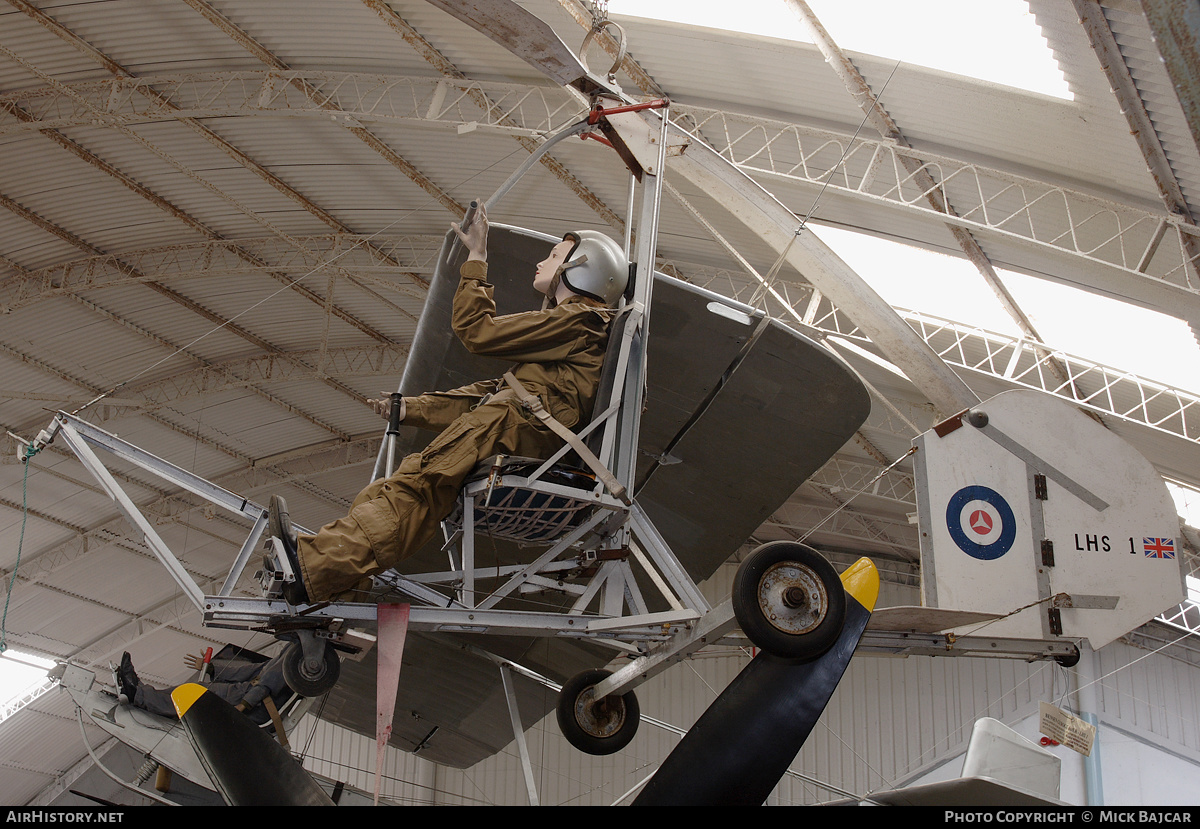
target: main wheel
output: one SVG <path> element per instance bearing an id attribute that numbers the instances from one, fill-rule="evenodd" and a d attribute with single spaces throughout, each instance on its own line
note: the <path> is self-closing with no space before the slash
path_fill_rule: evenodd
<path id="1" fill-rule="evenodd" d="M 290 688 L 302 696 L 309 697 L 319 696 L 330 690 L 337 683 L 340 673 L 340 663 L 335 649 L 326 641 L 322 658 L 319 665 L 304 659 L 303 647 L 297 642 L 289 646 L 282 666 L 284 678 Z"/>
<path id="2" fill-rule="evenodd" d="M 611 674 L 606 670 L 591 670 L 579 673 L 567 682 L 561 690 L 557 707 L 557 717 L 560 729 L 568 741 L 579 750 L 592 755 L 607 755 L 621 750 L 634 738 L 640 721 L 640 709 L 634 692 L 630 691 L 620 695 L 611 695 L 597 701 L 594 696 L 594 687 Z"/>
<path id="3" fill-rule="evenodd" d="M 732 601 L 735 616 L 742 630 L 756 646 L 778 657 L 801 660 L 813 659 L 825 652 L 837 641 L 844 623 L 846 602 L 844 587 L 832 565 L 814 549 L 798 543 L 782 541 L 765 544 L 753 551 L 742 563 L 734 579 Z"/>

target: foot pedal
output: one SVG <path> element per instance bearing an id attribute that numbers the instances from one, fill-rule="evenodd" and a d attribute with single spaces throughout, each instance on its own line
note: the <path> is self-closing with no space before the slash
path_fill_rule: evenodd
<path id="1" fill-rule="evenodd" d="M 109 666 L 111 671 L 115 692 L 118 702 L 125 704 L 131 704 L 132 702 L 125 693 L 122 692 L 119 676 L 119 670 L 118 666 L 110 662 Z"/>
<path id="2" fill-rule="evenodd" d="M 296 582 L 296 577 L 280 540 L 275 537 L 268 537 L 266 541 L 266 551 L 263 557 L 264 568 L 256 575 L 265 598 L 275 599 L 282 596 L 284 585 Z"/>

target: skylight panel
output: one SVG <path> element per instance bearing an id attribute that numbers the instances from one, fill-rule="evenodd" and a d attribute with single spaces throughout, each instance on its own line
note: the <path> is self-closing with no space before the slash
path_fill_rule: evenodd
<path id="1" fill-rule="evenodd" d="M 47 679 L 47 672 L 55 663 L 51 660 L 15 651 L 10 649 L 4 652 L 0 659 L 0 722 L 11 716 L 24 705 L 31 702 L 51 687 L 53 683 Z"/>
<path id="2" fill-rule="evenodd" d="M 997 268 L 1002 281 L 1048 345 L 1093 362 L 1133 373 L 1140 377 L 1200 395 L 1200 350 L 1188 325 L 1180 319 L 1066 285 Z M 1022 334 L 975 267 L 964 258 L 937 253 L 848 230 L 810 224 L 811 231 L 827 244 L 891 305 L 971 325 L 1018 338 Z"/>
<path id="3" fill-rule="evenodd" d="M 811 9 L 841 49 L 865 53 L 1070 100 L 1073 96 L 1025 0 L 990 0 L 986 3 L 957 0 L 913 0 L 901 3 L 890 0 L 807 0 Z M 725 0 L 608 0 L 609 14 L 656 19 L 807 42 L 813 42 L 785 0 L 742 0 L 734 5 Z"/>

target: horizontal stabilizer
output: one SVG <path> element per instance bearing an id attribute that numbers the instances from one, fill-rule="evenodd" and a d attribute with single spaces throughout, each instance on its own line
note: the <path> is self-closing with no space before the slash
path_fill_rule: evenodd
<path id="1" fill-rule="evenodd" d="M 873 612 L 867 630 L 878 631 L 890 631 L 920 633 L 935 633 L 966 625 L 978 624 L 1000 618 L 1000 614 L 961 610 L 913 606 L 898 606 L 879 609 Z"/>

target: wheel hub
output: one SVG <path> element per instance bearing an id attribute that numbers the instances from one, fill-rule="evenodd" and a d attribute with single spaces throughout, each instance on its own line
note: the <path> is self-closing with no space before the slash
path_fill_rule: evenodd
<path id="1" fill-rule="evenodd" d="M 597 701 L 594 696 L 594 687 L 589 687 L 581 692 L 576 699 L 574 710 L 576 720 L 581 729 L 596 738 L 607 738 L 620 731 L 625 719 L 625 707 L 621 699 L 610 697 Z"/>
<path id="2" fill-rule="evenodd" d="M 792 635 L 803 634 L 817 627 L 825 617 L 829 608 L 829 598 L 819 577 L 808 567 L 792 562 L 779 562 L 768 568 L 759 581 L 758 600 L 764 616 L 775 628 Z"/>

